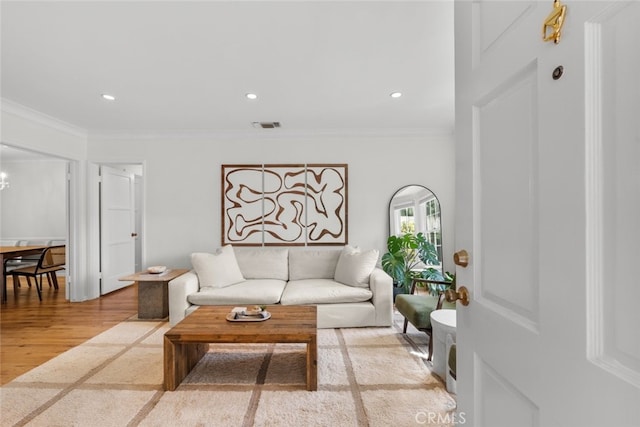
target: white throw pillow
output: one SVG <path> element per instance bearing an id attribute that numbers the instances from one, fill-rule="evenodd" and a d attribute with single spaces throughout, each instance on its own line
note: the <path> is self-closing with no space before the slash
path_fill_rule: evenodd
<path id="1" fill-rule="evenodd" d="M 222 288 L 245 280 L 239 268 L 233 249 L 231 245 L 227 245 L 217 250 L 215 254 L 205 253 L 193 253 L 191 256 L 191 261 L 194 269 L 199 279 L 199 284 L 201 288 L 205 287 Z"/>
<path id="2" fill-rule="evenodd" d="M 363 252 L 356 248 L 347 245 L 343 250 L 337 264 L 334 279 L 339 282 L 350 286 L 365 287 L 369 287 L 369 277 L 375 267 L 378 260 L 379 252 L 374 249 Z"/>

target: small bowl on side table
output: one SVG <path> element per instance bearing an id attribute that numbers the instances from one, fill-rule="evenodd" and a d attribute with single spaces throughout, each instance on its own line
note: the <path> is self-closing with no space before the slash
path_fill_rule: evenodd
<path id="1" fill-rule="evenodd" d="M 147 272 L 153 274 L 160 274 L 166 271 L 168 267 L 164 266 L 151 266 L 147 268 Z"/>

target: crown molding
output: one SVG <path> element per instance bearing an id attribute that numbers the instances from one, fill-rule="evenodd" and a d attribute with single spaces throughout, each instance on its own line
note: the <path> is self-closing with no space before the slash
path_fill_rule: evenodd
<path id="1" fill-rule="evenodd" d="M 240 140 L 244 139 L 263 140 L 313 139 L 322 138 L 424 138 L 448 138 L 454 136 L 454 128 L 372 129 L 317 129 L 313 130 L 267 129 L 227 130 L 174 130 L 162 131 L 152 130 L 130 131 L 91 131 L 78 127 L 5 98 L 0 98 L 2 112 L 14 115 L 59 131 L 89 140 L 172 140 L 176 139 L 187 140 Z"/>
<path id="2" fill-rule="evenodd" d="M 73 125 L 51 116 L 45 114 L 8 99 L 4 98 L 0 98 L 0 108 L 3 113 L 11 114 L 30 121 L 74 136 L 86 139 L 89 133 L 84 129 Z"/>
<path id="3" fill-rule="evenodd" d="M 308 139 L 327 138 L 415 138 L 451 138 L 454 134 L 454 129 L 328 129 L 306 130 L 290 130 L 281 128 L 276 129 L 227 130 L 205 131 L 141 131 L 123 132 L 115 131 L 89 132 L 88 140 L 158 140 L 162 139 L 201 140 L 239 140 L 243 139 L 266 140 Z"/>

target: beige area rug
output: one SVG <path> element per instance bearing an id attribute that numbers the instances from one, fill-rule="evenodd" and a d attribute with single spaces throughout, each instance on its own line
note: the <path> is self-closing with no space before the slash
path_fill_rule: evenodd
<path id="1" fill-rule="evenodd" d="M 318 391 L 305 391 L 305 349 L 303 345 L 285 344 L 261 345 L 214 345 L 175 392 L 163 392 L 163 335 L 169 328 L 168 323 L 131 320 L 122 323 L 19 377 L 0 389 L 1 426 L 332 426 L 448 426 L 456 407 L 455 398 L 447 393 L 441 380 L 432 374 L 425 359 L 426 335 L 415 331 L 403 337 L 398 326 L 381 328 L 322 329 L 318 331 Z"/>

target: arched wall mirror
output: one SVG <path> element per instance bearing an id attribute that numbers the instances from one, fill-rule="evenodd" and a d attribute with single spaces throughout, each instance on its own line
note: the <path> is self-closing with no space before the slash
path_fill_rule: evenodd
<path id="1" fill-rule="evenodd" d="M 390 201 L 389 208 L 390 235 L 401 235 L 407 233 L 411 233 L 416 234 L 422 232 L 434 246 L 437 252 L 440 266 L 442 266 L 443 255 L 442 254 L 442 237 L 440 204 L 438 199 L 434 193 L 426 187 L 419 185 L 408 185 L 395 192 Z"/>

